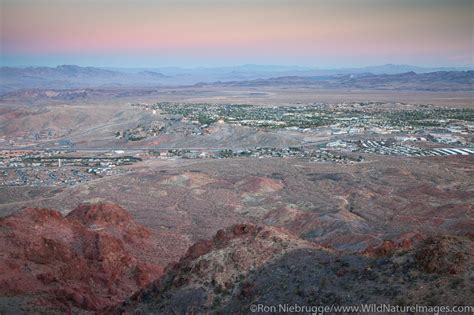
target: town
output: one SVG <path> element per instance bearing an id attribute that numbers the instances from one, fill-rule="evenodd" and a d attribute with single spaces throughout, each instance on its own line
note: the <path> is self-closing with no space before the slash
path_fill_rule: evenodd
<path id="1" fill-rule="evenodd" d="M 98 177 L 117 174 L 121 173 L 125 171 L 121 166 L 130 165 L 142 159 L 131 156 L 112 156 L 112 153 L 108 153 L 109 156 L 99 153 L 89 154 L 81 156 L 76 155 L 72 152 L 44 150 L 0 150 L 0 173 L 2 174 L 0 185 L 11 186 L 44 186 L 73 185 L 91 180 Z"/>
<path id="2" fill-rule="evenodd" d="M 298 131 L 304 133 L 338 135 L 348 136 L 355 139 L 359 136 L 381 137 L 387 135 L 393 135 L 402 141 L 410 141 L 414 139 L 425 139 L 432 143 L 453 144 L 463 146 L 472 145 L 474 126 L 474 109 L 463 109 L 443 108 L 426 105 L 372 102 L 331 104 L 317 103 L 303 105 L 281 106 L 271 106 L 232 104 L 195 104 L 162 102 L 153 104 L 131 104 L 135 108 L 151 112 L 154 117 L 160 114 L 161 120 L 156 119 L 147 125 L 140 125 L 133 129 L 116 131 L 117 138 L 125 138 L 132 141 L 137 141 L 162 134 L 184 133 L 186 135 L 205 135 L 209 126 L 215 123 L 224 123 L 240 126 L 247 126 L 263 129 L 284 129 L 290 131 Z"/>
<path id="3" fill-rule="evenodd" d="M 127 172 L 127 166 L 149 159 L 170 160 L 181 159 L 278 158 L 299 158 L 312 162 L 349 164 L 362 162 L 373 154 L 423 158 L 427 157 L 457 155 L 473 155 L 474 110 L 436 107 L 429 105 L 371 102 L 340 103 L 336 104 L 317 103 L 280 106 L 237 104 L 179 103 L 159 102 L 151 104 L 131 103 L 131 109 L 148 112 L 148 118 L 134 128 L 116 130 L 114 134 L 115 142 L 102 147 L 89 149 L 78 146 L 66 137 L 54 138 L 54 132 L 46 133 L 47 138 L 55 146 L 44 149 L 35 145 L 35 141 L 41 141 L 41 131 L 33 133 L 33 143 L 29 137 L 25 138 L 30 146 L 22 146 L 18 143 L 2 148 L 0 158 L 1 185 L 14 186 L 20 185 L 37 186 L 73 185 L 106 176 Z M 268 146 L 239 143 L 228 145 L 215 145 L 200 140 L 220 133 L 219 129 L 226 126 L 233 128 L 230 133 L 240 129 L 277 133 L 291 139 L 306 139 L 291 145 L 280 144 Z M 146 141 L 172 136 L 178 139 L 193 139 L 195 145 L 168 146 L 166 142 L 155 145 Z"/>

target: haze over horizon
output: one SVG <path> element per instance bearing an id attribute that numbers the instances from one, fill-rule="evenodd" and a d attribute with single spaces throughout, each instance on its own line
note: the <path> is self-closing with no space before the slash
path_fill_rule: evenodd
<path id="1" fill-rule="evenodd" d="M 468 0 L 404 1 L 382 1 L 366 0 L 355 2 L 346 0 L 326 1 L 264 1 L 205 0 L 198 3 L 191 1 L 151 1 L 147 0 L 111 2 L 103 0 L 89 1 L 3 0 L 0 5 L 1 25 L 0 66 L 54 66 L 64 64 L 74 64 L 84 66 L 137 68 L 142 67 L 210 67 L 249 64 L 296 65 L 323 68 L 336 68 L 391 64 L 406 64 L 429 67 L 472 67 L 474 42 L 472 16 L 474 2 Z"/>

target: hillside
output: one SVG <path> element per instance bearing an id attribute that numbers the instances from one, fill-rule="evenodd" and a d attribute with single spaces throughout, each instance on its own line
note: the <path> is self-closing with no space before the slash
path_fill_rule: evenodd
<path id="1" fill-rule="evenodd" d="M 160 255 L 161 249 L 155 235 L 148 229 L 135 223 L 127 211 L 117 205 L 109 204 L 84 205 L 78 207 L 66 216 L 55 210 L 32 208 L 25 208 L 8 217 L 0 219 L 0 248 L 2 253 L 0 257 L 0 314 L 15 314 L 43 310 L 55 310 L 64 312 L 97 311 L 116 304 L 161 275 L 168 261 Z"/>
<path id="2" fill-rule="evenodd" d="M 246 314 L 252 304 L 351 305 L 362 303 L 388 303 L 400 305 L 461 305 L 473 298 L 474 286 L 470 278 L 473 272 L 474 246 L 472 235 L 453 236 L 449 235 L 421 236 L 417 239 L 400 242 L 389 240 L 358 253 L 351 253 L 303 239 L 283 228 L 251 224 L 236 224 L 218 231 L 211 239 L 198 241 L 190 247 L 176 263 L 170 257 L 169 251 L 155 233 L 134 222 L 129 213 L 119 205 L 103 204 L 82 204 L 65 216 L 54 210 L 27 207 L 0 221 L 0 268 L 4 271 L 0 277 L 0 313 L 21 314 L 41 311 L 78 314 L 99 313 L 130 314 L 200 314 L 205 313 Z"/>
<path id="3" fill-rule="evenodd" d="M 250 314 L 251 305 L 276 305 L 280 304 L 299 305 L 357 305 L 361 303 L 386 303 L 402 305 L 461 305 L 472 298 L 474 287 L 469 277 L 474 257 L 472 253 L 473 245 L 472 239 L 465 237 L 439 236 L 427 239 L 408 249 L 393 247 L 384 252 L 379 248 L 361 255 L 349 255 L 300 240 L 295 236 L 280 229 L 247 225 L 236 225 L 218 232 L 212 240 L 199 242 L 192 246 L 178 264 L 169 267 L 164 277 L 146 289 L 133 296 L 112 313 L 119 314 Z"/>

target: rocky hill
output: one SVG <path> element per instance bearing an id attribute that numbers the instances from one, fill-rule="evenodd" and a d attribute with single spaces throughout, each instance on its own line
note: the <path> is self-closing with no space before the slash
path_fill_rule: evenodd
<path id="1" fill-rule="evenodd" d="M 464 305 L 473 298 L 474 286 L 470 278 L 473 271 L 473 238 L 447 236 L 429 237 L 412 248 L 410 244 L 396 245 L 388 242 L 361 255 L 348 255 L 304 241 L 280 229 L 247 224 L 233 226 L 218 232 L 212 240 L 199 242 L 191 247 L 179 263 L 170 267 L 162 278 L 132 297 L 112 312 L 118 314 L 249 314 L 251 305 L 275 305 L 287 303 L 291 305 L 354 305 L 362 303 L 388 303 L 400 305 L 438 305 Z"/>
<path id="2" fill-rule="evenodd" d="M 163 271 L 164 264 L 160 257 L 159 242 L 149 230 L 135 222 L 125 209 L 113 204 L 97 204 L 93 205 L 81 205 L 64 217 L 59 211 L 35 208 L 26 208 L 8 217 L 0 219 L 0 296 L 0 313 L 17 314 L 42 310 L 53 310 L 67 312 L 89 311 L 96 312 L 104 308 L 118 303 L 131 294 L 159 277 Z"/>
<path id="3" fill-rule="evenodd" d="M 103 204 L 82 204 L 65 216 L 54 210 L 35 208 L 25 208 L 5 218 L 0 219 L 0 314 L 36 313 L 116 314 L 247 314 L 253 304 L 272 305 L 282 304 L 317 305 L 356 305 L 362 303 L 390 303 L 394 305 L 465 305 L 474 295 L 472 277 L 474 270 L 474 244 L 472 235 L 458 236 L 439 235 L 410 237 L 403 240 L 387 240 L 377 247 L 370 246 L 360 253 L 349 253 L 303 239 L 283 228 L 251 224 L 236 224 L 218 231 L 212 239 L 199 241 L 190 247 L 178 262 L 170 263 L 168 251 L 161 248 L 163 241 L 148 229 L 134 222 L 130 214 L 119 205 Z"/>

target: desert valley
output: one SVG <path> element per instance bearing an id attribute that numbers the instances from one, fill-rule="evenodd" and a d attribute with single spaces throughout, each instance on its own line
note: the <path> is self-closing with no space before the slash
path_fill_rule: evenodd
<path id="1" fill-rule="evenodd" d="M 36 314 L 131 315 L 306 314 L 474 314 L 474 27 L 473 0 L 123 0 L 0 0 L 0 315 Z"/>

